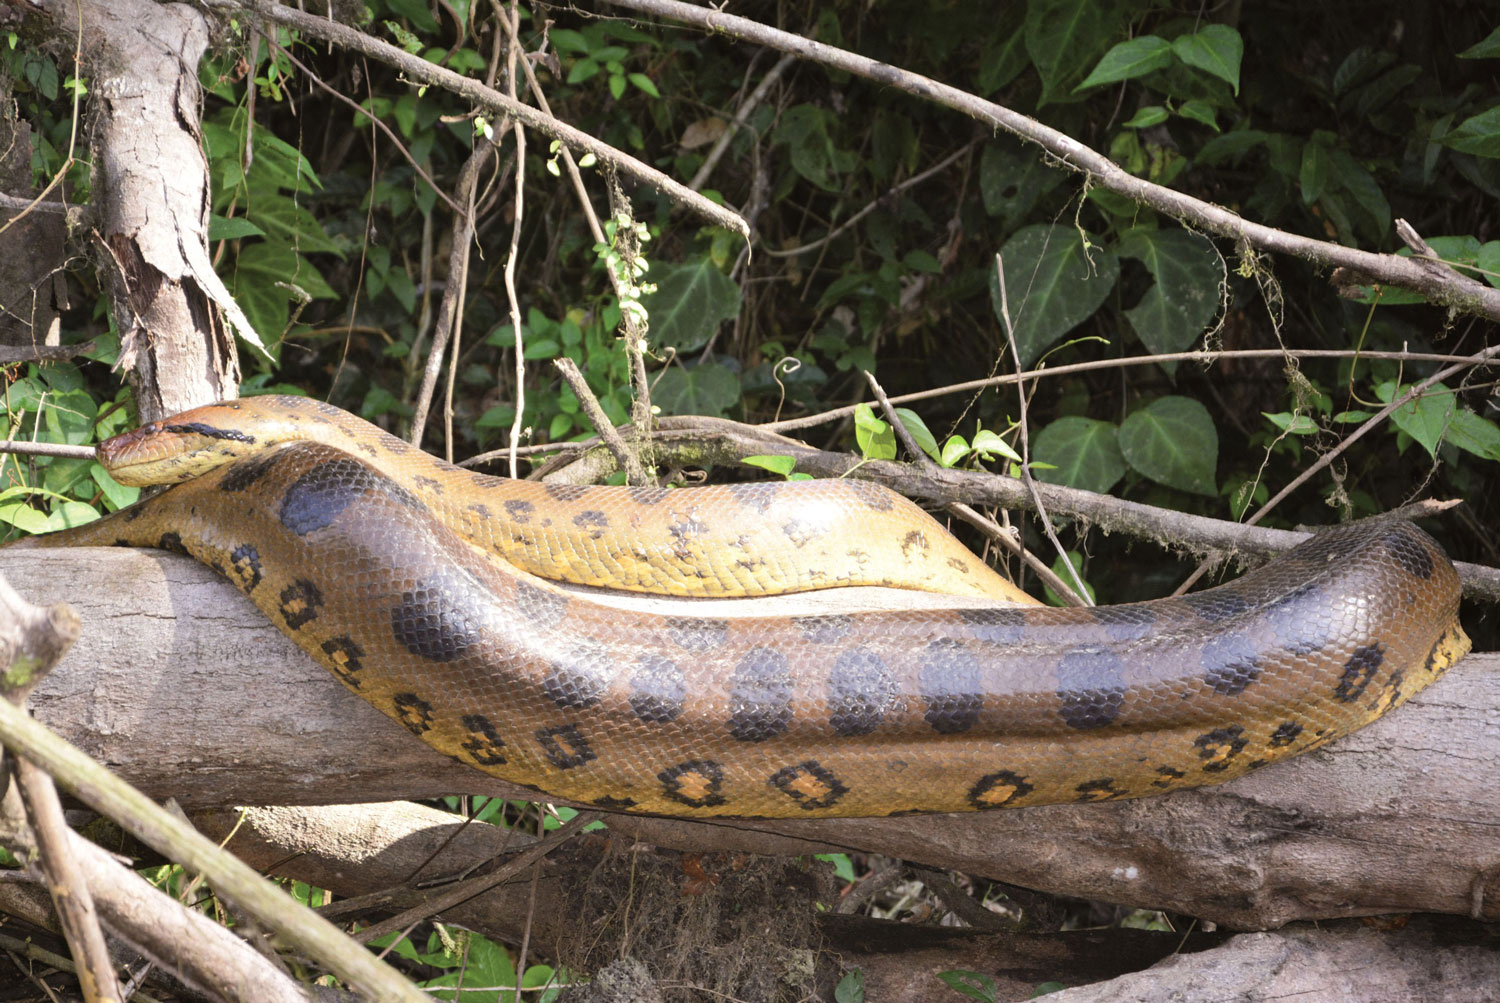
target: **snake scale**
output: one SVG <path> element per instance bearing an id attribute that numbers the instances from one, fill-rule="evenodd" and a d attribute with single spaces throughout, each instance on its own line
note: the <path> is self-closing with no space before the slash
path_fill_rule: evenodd
<path id="1" fill-rule="evenodd" d="M 184 482 L 95 523 L 24 543 L 43 546 L 147 545 L 187 553 L 226 575 L 288 636 L 363 698 L 457 761 L 553 796 L 625 811 L 696 817 L 878 816 L 1130 798 L 1225 781 L 1362 727 L 1434 680 L 1469 648 L 1458 619 L 1459 583 L 1450 562 L 1429 535 L 1403 521 L 1363 522 L 1326 531 L 1232 583 L 1181 598 L 1088 609 L 1014 606 L 779 617 L 668 616 L 606 607 L 534 576 L 637 589 L 744 595 L 846 584 L 881 584 L 1009 598 L 1016 594 L 909 502 L 856 481 L 676 489 L 559 488 L 476 475 L 443 463 L 330 406 L 295 398 L 255 398 L 201 408 L 110 440 L 99 454 L 118 478 Z"/>

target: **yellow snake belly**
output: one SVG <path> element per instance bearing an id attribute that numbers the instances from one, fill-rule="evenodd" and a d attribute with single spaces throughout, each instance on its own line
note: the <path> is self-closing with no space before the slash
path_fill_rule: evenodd
<path id="1" fill-rule="evenodd" d="M 291 442 L 217 469 L 93 524 L 37 540 L 38 545 L 145 545 L 183 551 L 226 574 L 283 631 L 360 696 L 457 761 L 550 795 L 618 810 L 695 817 L 875 816 L 1118 799 L 1225 781 L 1261 765 L 1309 750 L 1372 721 L 1436 678 L 1469 647 L 1457 618 L 1459 584 L 1452 566 L 1432 538 L 1404 521 L 1367 522 L 1329 530 L 1233 583 L 1182 598 L 1091 609 L 1014 607 L 757 618 L 674 617 L 605 607 L 526 574 L 471 546 L 433 517 L 426 500 L 358 457 L 317 443 Z"/>
<path id="2" fill-rule="evenodd" d="M 1037 601 L 985 565 L 912 501 L 881 486 L 857 480 L 767 482 L 672 489 L 554 484 L 494 477 L 465 470 L 431 456 L 345 411 L 313 399 L 291 396 L 261 396 L 207 405 L 115 437 L 100 448 L 100 460 L 122 484 L 155 484 L 195 476 L 207 468 L 289 441 L 319 441 L 354 454 L 405 486 L 439 519 L 474 545 L 542 578 L 618 589 L 699 597 L 738 597 L 864 585 L 1000 598 L 1032 605 Z"/>

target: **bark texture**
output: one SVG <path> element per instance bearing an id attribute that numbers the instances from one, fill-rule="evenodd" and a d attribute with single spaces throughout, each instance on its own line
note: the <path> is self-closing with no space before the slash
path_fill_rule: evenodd
<path id="1" fill-rule="evenodd" d="M 1238 929 L 1268 929 L 1288 922 L 1415 910 L 1500 920 L 1500 721 L 1500 658 L 1474 654 L 1399 711 L 1326 749 L 1274 766 L 1225 786 L 1137 801 L 922 818 L 712 823 L 616 816 L 611 829 L 680 849 L 796 853 L 842 848 L 867 850 L 1050 892 L 1182 912 Z M 150 794 L 200 809 L 238 804 L 323 804 L 469 793 L 530 796 L 433 752 L 344 688 L 285 639 L 231 586 L 189 559 L 158 552 L 118 550 L 0 551 L 0 572 L 39 602 L 66 598 L 81 612 L 85 631 L 72 652 L 31 699 L 37 716 Z"/>
<path id="2" fill-rule="evenodd" d="M 234 394 L 240 378 L 233 342 L 218 311 L 251 339 L 255 334 L 213 269 L 207 250 L 209 191 L 207 163 L 201 149 L 198 64 L 210 41 L 206 14 L 187 4 L 163 4 L 147 0 L 42 0 L 37 4 L 50 18 L 53 32 L 71 48 L 80 34 L 90 88 L 88 141 L 92 152 L 99 255 L 109 261 L 111 300 L 121 339 L 120 363 L 130 376 L 143 422 Z"/>

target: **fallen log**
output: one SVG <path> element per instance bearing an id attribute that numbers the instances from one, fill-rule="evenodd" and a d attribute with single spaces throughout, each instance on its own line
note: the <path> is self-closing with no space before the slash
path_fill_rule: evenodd
<path id="1" fill-rule="evenodd" d="M 1239 929 L 1265 929 L 1293 921 L 1419 910 L 1500 919 L 1500 742 L 1500 658 L 1472 654 L 1434 686 L 1374 725 L 1326 748 L 1219 787 L 1136 801 L 932 817 L 713 823 L 615 816 L 610 826 L 659 845 L 698 850 L 730 849 L 767 853 L 866 850 L 1050 892 L 1184 913 Z M 533 796 L 436 754 L 344 688 L 285 639 L 231 585 L 189 559 L 152 550 L 0 551 L 0 571 L 34 601 L 68 600 L 78 607 L 85 629 L 73 651 L 31 698 L 37 716 L 154 797 L 174 797 L 190 810 L 245 804 L 322 804 L 419 798 L 461 793 Z M 792 596 L 799 609 L 827 600 Z M 908 604 L 928 598 L 901 593 L 896 600 Z M 687 602 L 688 613 L 709 607 Z"/>

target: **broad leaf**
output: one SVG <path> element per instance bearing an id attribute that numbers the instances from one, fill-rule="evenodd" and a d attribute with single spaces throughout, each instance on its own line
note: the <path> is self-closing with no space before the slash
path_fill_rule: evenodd
<path id="1" fill-rule="evenodd" d="M 1215 480 L 1218 450 L 1217 432 L 1207 409 L 1196 400 L 1179 396 L 1166 396 L 1131 414 L 1120 426 L 1118 440 L 1122 454 L 1131 467 L 1152 480 L 1173 488 L 1211 496 L 1216 493 Z"/>
<path id="2" fill-rule="evenodd" d="M 1106 494 L 1118 483 L 1127 470 L 1127 464 L 1118 444 L 1116 427 L 1112 423 L 1078 416 L 1067 416 L 1055 420 L 1041 430 L 1032 442 L 1032 455 L 1052 465 L 1054 469 L 1033 471 L 1039 480 Z"/>
<path id="3" fill-rule="evenodd" d="M 1225 280 L 1224 267 L 1211 242 L 1203 236 L 1184 230 L 1158 230 L 1138 226 L 1127 233 L 1118 246 L 1118 254 L 1141 260 L 1156 280 L 1135 306 L 1125 311 L 1131 326 L 1151 353 L 1168 353 L 1186 350 L 1211 323 L 1220 306 L 1220 285 Z"/>
<path id="4" fill-rule="evenodd" d="M 1240 70 L 1243 53 L 1243 41 L 1238 31 L 1228 25 L 1210 24 L 1195 34 L 1178 37 L 1172 44 L 1173 50 L 1182 62 L 1202 70 L 1230 84 L 1238 96 Z"/>
<path id="5" fill-rule="evenodd" d="M 1086 250 L 1080 232 L 1070 225 L 1036 224 L 1017 231 L 1005 244 L 1002 253 L 1008 308 L 1022 367 L 1029 367 L 1044 351 L 1093 314 L 1109 295 L 1118 277 L 1119 266 L 1117 256 L 1094 245 Z M 990 287 L 992 302 L 1004 333 L 999 283 L 991 268 Z"/>
<path id="6" fill-rule="evenodd" d="M 1087 71 L 1112 45 L 1126 22 L 1140 5 L 1129 0 L 1031 0 L 1026 6 L 1025 37 L 1026 49 L 1042 81 L 1043 89 L 1038 106 L 1060 101 L 1078 100 L 1074 90 Z"/>
<path id="7" fill-rule="evenodd" d="M 1500 158 L 1500 104 L 1489 110 L 1466 119 L 1443 137 L 1442 143 L 1452 149 L 1486 158 Z"/>
<path id="8" fill-rule="evenodd" d="M 1074 88 L 1075 92 L 1096 86 L 1136 78 L 1167 66 L 1172 60 L 1172 45 L 1164 39 L 1154 35 L 1145 35 L 1116 44 L 1103 56 L 1084 81 Z"/>
<path id="9" fill-rule="evenodd" d="M 725 366 L 715 363 L 704 363 L 690 369 L 674 366 L 662 374 L 653 392 L 652 401 L 659 406 L 665 414 L 723 416 L 740 400 L 740 388 L 737 376 Z"/>
<path id="10" fill-rule="evenodd" d="M 655 344 L 676 349 L 679 354 L 696 351 L 705 345 L 719 324 L 736 316 L 740 310 L 741 295 L 739 287 L 725 275 L 706 256 L 681 264 L 656 264 L 649 275 L 657 287 L 654 293 L 642 297 L 642 303 L 649 312 L 651 341 Z"/>

